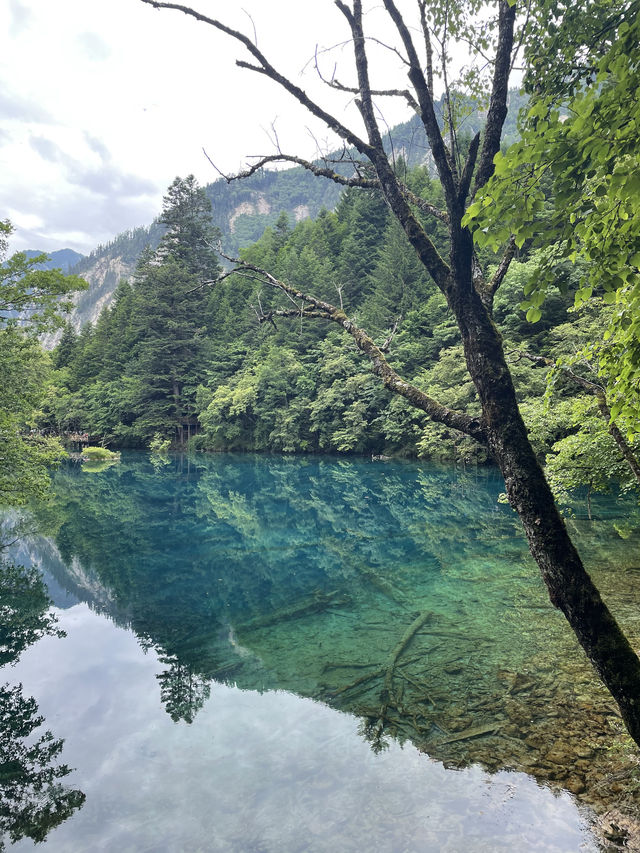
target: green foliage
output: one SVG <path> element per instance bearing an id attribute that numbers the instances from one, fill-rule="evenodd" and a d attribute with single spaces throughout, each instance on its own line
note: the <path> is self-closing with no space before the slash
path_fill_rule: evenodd
<path id="1" fill-rule="evenodd" d="M 466 221 L 473 226 L 477 245 L 496 247 L 513 231 L 520 247 L 526 242 L 545 249 L 525 288 L 527 318 L 534 323 L 541 318 L 543 304 L 552 284 L 564 284 L 558 276 L 558 264 L 582 261 L 581 274 L 574 301 L 579 308 L 595 295 L 614 309 L 609 316 L 609 327 L 589 354 L 607 388 L 613 417 L 625 419 L 632 433 L 640 422 L 639 372 L 640 358 L 640 230 L 637 214 L 640 204 L 640 156 L 637 142 L 640 123 L 640 59 L 636 48 L 640 38 L 640 21 L 636 4 L 614 6 L 593 3 L 595 18 L 584 17 L 578 29 L 599 33 L 586 60 L 581 59 L 583 72 L 572 76 L 568 89 L 540 86 L 523 121 L 521 140 L 495 159 L 496 170 L 494 178 L 467 211 Z M 575 34 L 564 25 L 553 32 L 552 38 L 565 46 L 557 67 L 561 75 L 568 65 L 577 64 Z M 544 180 L 552 182 L 553 206 L 545 209 Z M 562 7 L 568 22 L 574 20 L 578 12 Z M 568 92 L 571 96 L 565 107 L 559 96 Z"/>
<path id="2" fill-rule="evenodd" d="M 117 459 L 119 457 L 119 453 L 115 452 L 103 447 L 88 446 L 83 448 L 82 455 L 89 461 L 104 461 Z"/>
<path id="3" fill-rule="evenodd" d="M 193 174 L 183 179 L 177 177 L 169 187 L 163 201 L 163 211 L 159 221 L 166 226 L 166 231 L 161 240 L 156 255 L 156 261 L 163 261 L 167 258 L 172 258 L 185 266 L 190 272 L 201 279 L 206 279 L 216 274 L 220 268 L 214 246 L 220 237 L 220 232 L 213 225 L 211 219 L 212 210 L 210 202 L 204 190 L 198 186 Z"/>
<path id="4" fill-rule="evenodd" d="M 200 287 L 185 248 L 191 240 L 194 258 L 199 252 L 197 234 L 211 234 L 201 193 L 188 181 L 175 181 L 167 198 L 167 238 L 141 262 L 133 285 L 121 282 L 111 307 L 78 335 L 68 328 L 54 356 L 55 371 L 41 422 L 55 429 L 88 431 L 112 444 L 161 447 L 176 439 L 176 426 L 182 418 L 199 425 L 191 446 L 201 449 L 420 455 L 425 457 L 484 461 L 487 453 L 468 438 L 430 422 L 403 400 L 386 393 L 357 349 L 337 332 L 307 319 L 256 325 L 252 306 L 278 307 L 273 293 L 245 276 L 228 276 L 211 290 Z M 443 297 L 424 272 L 400 227 L 388 215 L 377 194 L 347 191 L 334 212 L 322 211 L 316 220 L 293 223 L 282 213 L 258 242 L 242 251 L 245 258 L 287 281 L 344 307 L 381 343 L 398 320 L 388 357 L 394 369 L 446 404 L 473 415 L 479 412 L 475 391 L 466 373 L 459 334 Z M 514 262 L 495 299 L 495 317 L 504 335 L 507 351 L 529 350 L 567 359 L 593 338 L 593 322 L 569 311 L 587 266 L 582 261 L 562 266 L 563 292 L 549 293 L 542 318 L 533 326 L 520 308 L 531 276 L 540 265 L 541 255 L 530 252 Z M 560 381 L 552 406 L 543 408 L 547 371 L 515 357 L 511 366 L 519 397 L 531 427 L 536 450 L 543 459 L 554 444 L 575 432 L 572 403 L 579 390 Z M 437 205 L 442 192 L 423 167 L 410 169 L 398 162 L 412 191 Z M 433 218 L 428 225 L 435 243 L 445 250 L 443 225 Z M 186 206 L 188 227 L 182 225 L 181 199 L 196 195 Z"/>
<path id="5" fill-rule="evenodd" d="M 21 252 L 7 258 L 8 239 L 13 229 L 9 222 L 0 222 L 0 505 L 21 505 L 31 497 L 42 495 L 48 487 L 47 469 L 63 455 L 62 447 L 56 440 L 45 436 L 35 429 L 35 414 L 45 394 L 50 367 L 49 358 L 42 350 L 34 334 L 63 324 L 62 315 L 71 305 L 64 298 L 76 290 L 86 287 L 86 283 L 75 276 L 65 276 L 58 270 L 37 269 L 46 259 L 45 255 L 28 256 Z"/>
<path id="6" fill-rule="evenodd" d="M 159 433 L 155 433 L 149 444 L 149 448 L 152 453 L 163 454 L 169 450 L 170 444 L 170 439 L 164 439 Z"/>
<path id="7" fill-rule="evenodd" d="M 163 441 L 182 443 L 184 424 L 195 423 L 195 390 L 204 378 L 216 312 L 207 283 L 221 272 L 211 241 L 218 235 L 211 223 L 210 202 L 191 175 L 187 179 L 176 178 L 167 191 L 161 222 L 167 227 L 156 251 L 148 250 L 141 257 L 133 284 L 120 282 L 111 305 L 103 310 L 94 326 L 86 325 L 77 336 L 67 328 L 53 356 L 57 369 L 39 424 L 57 432 L 87 432 L 94 438 L 121 446 L 145 446 L 158 433 Z"/>
<path id="8" fill-rule="evenodd" d="M 0 684 L 0 849 L 4 849 L 3 837 L 14 843 L 23 838 L 31 838 L 35 843 L 44 841 L 49 831 L 59 825 L 83 804 L 85 796 L 81 791 L 64 788 L 59 781 L 71 772 L 69 766 L 54 763 L 61 753 L 65 741 L 55 738 L 50 731 L 38 732 L 44 718 L 39 715 L 36 699 L 23 697 L 21 685 Z M 65 633 L 56 627 L 56 617 L 48 610 L 51 604 L 41 574 L 36 570 L 0 560 L 0 666 L 15 663 L 22 651 L 46 635 L 63 637 Z"/>
<path id="9" fill-rule="evenodd" d="M 570 504 L 573 491 L 584 486 L 590 492 L 607 492 L 613 489 L 624 491 L 638 487 L 638 483 L 627 466 L 607 428 L 607 424 L 598 412 L 594 398 L 580 398 L 573 402 L 571 423 L 575 431 L 554 443 L 546 459 L 545 472 L 556 496 L 563 503 Z M 636 452 L 640 442 L 636 442 Z"/>
<path id="10" fill-rule="evenodd" d="M 71 311 L 72 303 L 68 298 L 73 292 L 87 288 L 86 282 L 77 276 L 69 276 L 56 269 L 38 269 L 47 259 L 47 254 L 41 254 L 29 257 L 23 252 L 18 252 L 7 258 L 8 240 L 13 230 L 8 220 L 0 221 L 0 330 L 10 325 L 25 326 L 38 332 L 58 327 L 63 324 L 62 315 Z"/>
<path id="11" fill-rule="evenodd" d="M 42 434 L 35 427 L 35 414 L 44 394 L 49 373 L 49 361 L 36 339 L 11 325 L 0 332 L 0 506 L 24 504 L 30 497 L 42 495 L 49 486 L 48 469 L 65 454 L 58 441 Z"/>

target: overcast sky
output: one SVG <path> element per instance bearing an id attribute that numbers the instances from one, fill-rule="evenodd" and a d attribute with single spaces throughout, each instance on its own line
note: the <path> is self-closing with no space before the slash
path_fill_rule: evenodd
<path id="1" fill-rule="evenodd" d="M 160 210 L 163 193 L 176 175 L 194 174 L 203 185 L 219 177 L 203 155 L 203 147 L 222 171 L 233 172 L 246 165 L 250 155 L 273 153 L 270 130 L 274 120 L 282 150 L 312 158 L 317 152 L 315 137 L 323 148 L 336 145 L 324 128 L 309 123 L 309 117 L 269 80 L 234 65 L 237 58 L 248 58 L 240 47 L 218 32 L 175 11 L 157 10 L 137 0 L 1 0 L 0 15 L 0 219 L 9 218 L 17 229 L 10 248 L 51 250 L 69 247 L 85 253 L 128 228 L 149 224 Z M 337 61 L 342 83 L 351 82 L 351 52 L 339 43 L 347 37 L 344 20 L 330 0 L 198 0 L 192 5 L 252 34 L 254 23 L 260 48 L 311 94 L 320 87 L 313 65 L 314 47 L 335 48 L 322 56 L 327 74 Z M 379 48 L 373 72 L 388 77 L 400 64 L 390 51 Z M 384 111 L 389 124 L 408 118 L 406 108 L 385 103 Z M 383 12 L 374 2 L 366 22 L 372 33 Z M 341 118 L 345 108 L 322 86 Z"/>

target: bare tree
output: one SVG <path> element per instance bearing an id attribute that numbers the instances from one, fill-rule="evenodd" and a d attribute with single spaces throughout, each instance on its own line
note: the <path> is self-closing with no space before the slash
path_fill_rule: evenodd
<path id="1" fill-rule="evenodd" d="M 440 129 L 434 97 L 434 56 L 442 59 L 441 76 L 447 86 L 447 39 L 454 25 L 460 33 L 459 12 L 465 8 L 452 2 L 428 8 L 425 0 L 417 0 L 418 22 L 414 27 L 400 11 L 395 0 L 381 0 L 408 77 L 407 89 L 374 89 L 370 83 L 369 42 L 364 34 L 362 0 L 334 0 L 349 29 L 355 65 L 355 83 L 339 84 L 334 75 L 325 82 L 353 96 L 366 132 L 361 136 L 275 68 L 251 38 L 219 21 L 176 3 L 141 0 L 156 8 L 179 10 L 242 44 L 251 60 L 238 60 L 236 65 L 273 80 L 358 153 L 352 176 L 346 178 L 326 164 L 322 166 L 280 152 L 253 165 L 251 172 L 273 159 L 293 162 L 345 185 L 380 189 L 428 273 L 444 295 L 460 330 L 468 371 L 477 390 L 483 414 L 476 419 L 443 406 L 395 374 L 369 336 L 336 307 L 275 279 L 266 271 L 243 263 L 244 270 L 286 294 L 290 305 L 263 318 L 273 320 L 274 314 L 318 317 L 334 321 L 353 337 L 386 385 L 437 421 L 455 428 L 485 444 L 502 471 L 510 504 L 519 514 L 530 548 L 548 588 L 551 603 L 562 611 L 600 677 L 618 703 L 627 729 L 640 746 L 640 661 L 589 576 L 569 536 L 530 443 L 519 409 L 500 334 L 492 318 L 493 299 L 515 252 L 511 241 L 493 278 L 487 280 L 475 255 L 471 233 L 461 222 L 473 195 L 490 179 L 506 116 L 509 76 L 513 66 L 516 7 L 505 0 L 499 0 L 491 7 L 497 10 L 487 117 L 483 134 L 475 135 L 463 160 L 451 108 L 451 92 L 445 88 L 446 132 Z M 374 99 L 383 96 L 403 98 L 421 118 L 444 195 L 446 210 L 429 209 L 415 199 L 399 179 L 385 151 Z M 450 250 L 446 259 L 437 250 L 421 222 L 417 210 L 448 223 Z"/>

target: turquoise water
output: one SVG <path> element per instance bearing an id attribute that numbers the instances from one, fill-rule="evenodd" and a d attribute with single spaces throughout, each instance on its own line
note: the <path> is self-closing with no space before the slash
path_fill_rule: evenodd
<path id="1" fill-rule="evenodd" d="M 588 800 L 599 765 L 620 725 L 610 700 L 596 684 L 560 615 L 551 608 L 512 511 L 496 501 L 503 484 L 492 469 L 464 471 L 404 462 L 221 455 L 152 459 L 130 453 L 118 465 L 93 473 L 72 464 L 55 474 L 55 500 L 35 513 L 35 529 L 13 556 L 42 568 L 65 638 L 44 636 L 24 651 L 15 666 L 3 668 L 3 679 L 35 699 L 48 729 L 65 743 L 59 760 L 74 768 L 62 784 L 85 793 L 85 801 L 48 834 L 47 850 L 384 851 L 595 850 L 582 809 L 564 787 Z M 598 580 L 620 608 L 628 632 L 637 631 L 635 583 L 640 537 L 629 510 L 610 500 L 595 507 L 593 523 L 577 508 L 571 525 L 580 548 L 599 570 Z M 15 849 L 30 849 L 32 842 L 23 839 Z"/>

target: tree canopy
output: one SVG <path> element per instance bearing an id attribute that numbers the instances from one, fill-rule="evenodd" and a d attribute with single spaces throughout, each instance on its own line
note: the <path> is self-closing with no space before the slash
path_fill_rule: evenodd
<path id="1" fill-rule="evenodd" d="M 35 414 L 44 395 L 48 378 L 49 362 L 36 337 L 37 333 L 62 325 L 64 315 L 72 305 L 68 298 L 73 292 L 86 288 L 86 282 L 76 276 L 65 275 L 59 270 L 41 270 L 35 269 L 47 256 L 40 254 L 29 259 L 25 253 L 17 253 L 7 258 L 8 239 L 13 229 L 8 221 L 0 222 L 0 505 L 20 505 L 33 495 L 41 495 L 49 485 L 47 470 L 64 452 L 58 440 L 41 435 L 35 427 Z"/>

